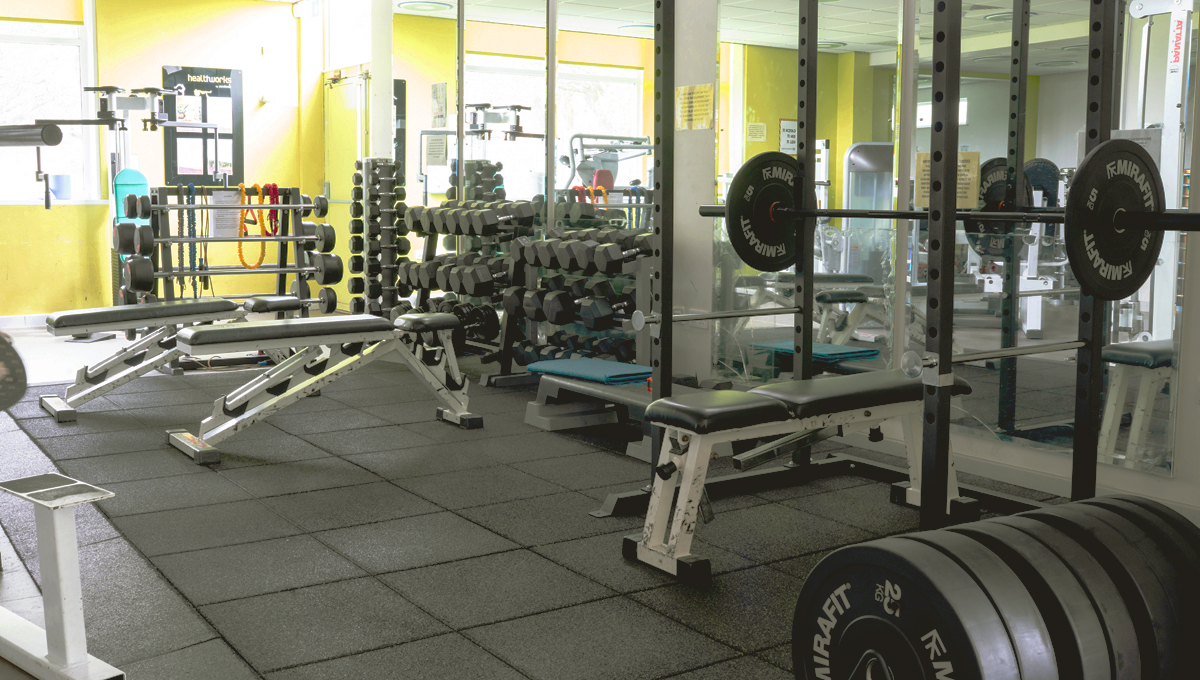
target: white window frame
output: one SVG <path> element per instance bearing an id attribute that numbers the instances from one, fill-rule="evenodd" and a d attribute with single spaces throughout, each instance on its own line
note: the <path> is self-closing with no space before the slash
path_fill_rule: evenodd
<path id="1" fill-rule="evenodd" d="M 932 102 L 922 102 L 917 104 L 916 125 L 918 129 L 927 129 L 931 127 L 932 111 Z M 968 124 L 968 99 L 964 97 L 959 100 L 959 125 L 963 126 Z M 922 123 L 922 116 L 924 112 L 924 123 Z"/>
<path id="2" fill-rule="evenodd" d="M 0 34 L 0 42 L 10 43 L 71 45 L 78 48 L 80 59 L 80 87 L 96 87 L 96 19 L 95 0 L 83 0 L 84 22 L 80 29 L 78 38 L 63 38 L 16 36 Z M 82 137 L 84 145 L 84 159 L 83 176 L 86 198 L 66 200 L 55 200 L 53 204 L 95 204 L 107 202 L 100 185 L 100 160 L 99 137 L 101 125 L 82 126 Z M 97 118 L 97 94 L 83 91 L 82 96 L 83 105 L 80 114 L 82 119 Z M 41 200 L 9 199 L 0 201 L 0 205 L 41 205 Z M 37 168 L 30 167 L 29 171 L 32 175 Z M 32 23 L 54 23 L 33 21 Z"/>

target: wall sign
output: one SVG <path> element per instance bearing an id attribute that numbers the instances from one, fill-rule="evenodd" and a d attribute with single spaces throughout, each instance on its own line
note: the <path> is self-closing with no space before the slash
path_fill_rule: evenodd
<path id="1" fill-rule="evenodd" d="M 798 154 L 798 120 L 780 119 L 780 152 L 793 155 Z"/>
<path id="2" fill-rule="evenodd" d="M 163 88 L 174 90 L 176 95 L 162 97 L 168 118 L 181 124 L 164 128 L 164 163 L 166 184 L 192 184 L 216 187 L 224 182 L 215 176 L 226 175 L 231 186 L 243 182 L 243 135 L 242 74 L 240 70 L 189 67 L 163 66 Z M 217 128 L 186 127 L 187 122 L 215 124 Z"/>

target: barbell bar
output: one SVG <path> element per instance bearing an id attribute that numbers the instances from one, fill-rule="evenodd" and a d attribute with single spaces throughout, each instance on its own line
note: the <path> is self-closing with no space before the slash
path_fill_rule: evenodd
<path id="1" fill-rule="evenodd" d="M 1073 272 L 1085 294 L 1107 301 L 1127 298 L 1145 285 L 1158 261 L 1165 231 L 1200 231 L 1200 214 L 1164 209 L 1165 195 L 1161 177 L 1152 158 L 1141 146 L 1129 140 L 1114 139 L 1096 146 L 1079 164 L 1064 210 L 1042 210 L 1003 211 L 1004 204 L 988 204 L 988 209 L 955 211 L 954 219 L 982 223 L 1064 223 L 1064 243 Z M 780 271 L 796 263 L 796 220 L 818 217 L 937 220 L 943 217 L 935 211 L 826 209 L 795 208 L 795 181 L 803 175 L 795 157 L 771 151 L 752 158 L 738 170 L 728 188 L 726 204 L 700 206 L 701 216 L 724 217 L 730 244 L 747 265 L 761 271 Z M 815 196 L 810 192 L 805 202 L 815 206 Z M 931 240 L 931 251 L 942 245 Z"/>
<path id="2" fill-rule="evenodd" d="M 123 255 L 140 255 L 149 256 L 157 244 L 228 243 L 275 243 L 302 242 L 309 251 L 315 249 L 323 253 L 331 252 L 336 244 L 336 231 L 330 224 L 319 224 L 304 222 L 300 226 L 305 233 L 295 235 L 265 236 L 219 236 L 197 237 L 154 237 L 152 226 L 148 224 L 120 223 L 114 226 L 113 239 L 113 249 Z"/>
<path id="3" fill-rule="evenodd" d="M 301 196 L 302 203 L 259 204 L 255 203 L 237 204 L 216 204 L 212 203 L 202 204 L 166 203 L 156 204 L 152 203 L 149 196 L 130 194 L 124 198 L 125 213 L 127 217 L 135 217 L 148 220 L 153 212 L 182 211 L 222 211 L 227 210 L 250 211 L 279 211 L 302 210 L 305 217 L 312 213 L 320 219 L 328 214 L 328 199 L 321 194 L 310 200 L 307 196 Z"/>
<path id="4" fill-rule="evenodd" d="M 331 253 L 325 254 L 308 252 L 309 266 L 289 267 L 262 267 L 254 269 L 204 270 L 173 269 L 165 271 L 155 271 L 153 264 L 148 257 L 137 255 L 127 257 L 123 265 L 127 285 L 132 291 L 152 291 L 155 279 L 198 276 L 205 277 L 213 276 L 266 274 L 270 275 L 289 274 L 311 275 L 316 282 L 324 287 L 341 282 L 343 275 L 343 264 L 340 257 Z"/>

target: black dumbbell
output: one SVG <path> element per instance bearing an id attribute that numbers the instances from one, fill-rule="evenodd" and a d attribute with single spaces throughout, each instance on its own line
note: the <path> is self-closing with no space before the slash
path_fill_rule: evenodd
<path id="1" fill-rule="evenodd" d="M 502 306 L 508 316 L 515 319 L 521 318 L 525 318 L 525 313 L 523 305 L 524 294 L 528 291 L 524 286 L 512 286 L 505 289 L 502 295 Z"/>
<path id="2" fill-rule="evenodd" d="M 489 297 L 495 294 L 496 287 L 514 279 L 516 266 L 510 258 L 491 258 L 484 264 L 475 264 L 464 268 L 456 275 L 453 271 L 451 276 L 452 290 L 473 297 Z M 457 281 L 458 287 L 453 286 Z"/>
<path id="3" fill-rule="evenodd" d="M 378 259 L 370 257 L 364 257 L 360 255 L 354 255 L 350 257 L 349 268 L 351 273 L 358 274 L 365 274 L 369 276 L 376 277 L 380 275 L 382 271 L 382 266 Z"/>
<path id="4" fill-rule="evenodd" d="M 412 304 L 406 300 L 402 300 L 390 309 L 387 315 L 389 319 L 394 322 L 399 317 L 412 312 L 414 308 Z"/>
<path id="5" fill-rule="evenodd" d="M 347 285 L 349 292 L 353 295 L 361 296 L 372 299 L 380 297 L 382 293 L 382 284 L 376 280 L 369 280 L 360 277 L 350 278 Z"/>
<path id="6" fill-rule="evenodd" d="M 556 325 L 564 325 L 573 322 L 578 314 L 581 303 L 588 297 L 597 295 L 602 296 L 612 292 L 612 286 L 606 281 L 599 281 L 587 286 L 585 279 L 576 279 L 567 284 L 563 290 L 550 291 L 545 295 L 543 303 L 543 310 L 545 318 L 549 323 Z"/>
<path id="7" fill-rule="evenodd" d="M 382 311 L 380 303 L 375 300 L 367 300 L 361 297 L 352 298 L 350 306 L 352 314 L 369 314 L 377 316 L 382 316 Z"/>
<path id="8" fill-rule="evenodd" d="M 621 312 L 626 317 L 633 312 L 636 307 L 635 288 L 632 284 L 625 287 L 621 295 L 617 296 L 602 295 L 588 298 L 580 303 L 579 316 L 585 327 L 591 330 L 606 330 L 614 327 L 617 320 L 616 312 Z M 611 284 L 604 282 L 602 283 L 611 289 Z M 600 287 L 600 283 L 593 287 L 593 291 Z"/>
<path id="9" fill-rule="evenodd" d="M 469 331 L 478 338 L 491 341 L 500 335 L 500 324 L 499 315 L 492 306 L 476 306 L 468 304 L 455 304 L 450 311 L 463 323 L 457 330 Z"/>
<path id="10" fill-rule="evenodd" d="M 519 201 L 502 205 L 498 207 L 471 211 L 467 215 L 469 233 L 481 236 L 493 235 L 501 229 L 501 225 L 508 224 L 523 226 L 532 225 L 535 213 L 531 202 L 525 201 Z"/>
<path id="11" fill-rule="evenodd" d="M 641 233 L 635 235 L 625 243 L 614 243 L 601 246 L 594 250 L 592 263 L 596 270 L 602 273 L 612 275 L 619 274 L 625 261 L 634 257 L 651 252 L 653 248 L 652 241 L 653 236 L 649 233 Z"/>
<path id="12" fill-rule="evenodd" d="M 572 240 L 559 241 L 555 247 L 555 258 L 560 269 L 582 272 L 586 274 L 594 273 L 592 262 L 594 251 L 602 244 L 593 240 Z"/>
<path id="13" fill-rule="evenodd" d="M 421 263 L 416 266 L 418 288 L 432 290 L 437 286 L 436 277 L 438 271 L 446 261 L 446 256 L 431 259 Z"/>
<path id="14" fill-rule="evenodd" d="M 438 288 L 445 291 L 454 291 L 454 288 L 450 281 L 450 275 L 456 268 L 463 267 L 475 264 L 483 259 L 477 253 L 465 253 L 454 256 L 449 256 L 445 262 L 437 271 L 435 275 L 435 280 Z"/>

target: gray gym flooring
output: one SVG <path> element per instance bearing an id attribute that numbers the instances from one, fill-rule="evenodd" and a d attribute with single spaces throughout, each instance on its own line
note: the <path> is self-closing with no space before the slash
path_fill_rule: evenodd
<path id="1" fill-rule="evenodd" d="M 436 403 L 407 370 L 381 361 L 223 442 L 223 463 L 201 468 L 165 443 L 165 427 L 196 427 L 219 395 L 250 378 L 246 371 L 142 378 L 81 408 L 78 423 L 57 425 L 37 406 L 38 393 L 62 393 L 66 386 L 31 389 L 22 403 L 0 415 L 0 476 L 7 479 L 57 470 L 116 492 L 115 498 L 78 510 L 80 555 L 90 652 L 127 672 L 130 679 L 308 680 L 342 678 L 790 678 L 790 627 L 795 598 L 809 569 L 832 547 L 917 528 L 917 512 L 890 504 L 886 486 L 855 477 L 833 478 L 812 485 L 717 501 L 715 522 L 698 527 L 695 551 L 713 559 L 714 585 L 704 592 L 676 584 L 664 574 L 621 558 L 621 536 L 641 530 L 641 517 L 598 519 L 588 516 L 610 492 L 635 488 L 647 480 L 647 465 L 614 452 L 629 433 L 619 428 L 567 437 L 524 426 L 524 408 L 534 392 L 471 387 L 471 409 L 485 414 L 485 430 L 464 431 L 432 419 Z M 20 560 L 4 558 L 0 603 L 29 602 L 36 592 L 19 586 L 21 565 L 38 579 L 32 510 L 22 501 L 0 494 L 0 518 Z M 1008 487 L 1007 491 L 1045 500 L 1046 495 Z M 845 448 L 831 439 L 819 451 Z"/>

